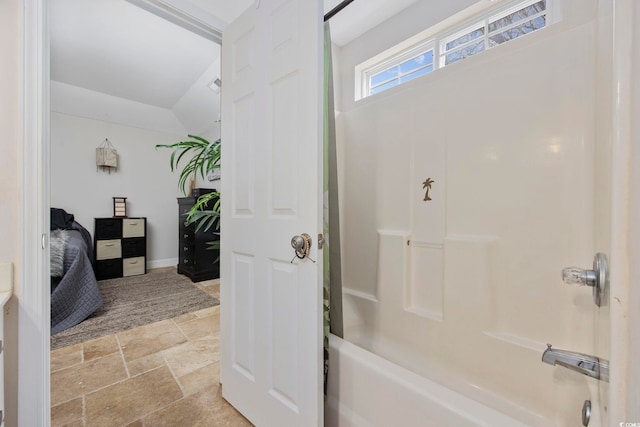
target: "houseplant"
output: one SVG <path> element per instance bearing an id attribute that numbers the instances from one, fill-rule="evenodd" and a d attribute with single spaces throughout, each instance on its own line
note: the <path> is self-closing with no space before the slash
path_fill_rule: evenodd
<path id="1" fill-rule="evenodd" d="M 155 148 L 167 148 L 173 150 L 170 159 L 170 165 L 172 172 L 179 169 L 181 161 L 186 162 L 180 171 L 179 182 L 179 187 L 185 195 L 189 194 L 191 181 L 196 179 L 198 175 L 203 179 L 212 171 L 220 168 L 221 143 L 220 139 L 211 142 L 201 137 L 193 135 L 187 135 L 189 139 L 168 145 L 158 144 Z M 215 233 L 219 235 L 220 200 L 218 191 L 201 195 L 188 213 L 185 220 L 186 224 L 196 224 L 196 231 L 202 229 L 206 231 L 213 227 Z M 208 242 L 211 248 L 219 248 L 219 241 Z M 211 200 L 215 201 L 210 205 Z"/>

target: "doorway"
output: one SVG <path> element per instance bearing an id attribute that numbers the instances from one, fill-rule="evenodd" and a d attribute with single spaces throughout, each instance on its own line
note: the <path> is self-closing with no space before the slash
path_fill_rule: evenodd
<path id="1" fill-rule="evenodd" d="M 192 31 L 128 2 L 84 2 L 61 0 L 50 5 L 51 70 L 50 149 L 50 205 L 74 215 L 75 221 L 94 234 L 94 218 L 109 218 L 112 214 L 112 196 L 127 196 L 127 217 L 146 217 L 146 280 L 159 287 L 164 280 L 188 280 L 177 275 L 179 210 L 175 199 L 184 196 L 178 186 L 178 175 L 170 169 L 170 150 L 156 149 L 156 145 L 170 145 L 192 134 L 214 141 L 220 137 L 219 107 L 220 41 L 199 27 Z M 220 399 L 217 375 L 218 343 L 218 308 L 214 306 L 161 320 L 122 332 L 108 334 L 53 350 L 51 357 L 51 418 L 53 426 L 81 420 L 88 425 L 100 423 L 101 415 L 124 424 L 145 418 L 150 423 L 156 417 L 167 418 L 159 409 L 173 406 L 171 413 L 186 419 L 184 406 L 206 401 L 224 416 L 235 416 L 234 411 Z M 118 152 L 118 167 L 110 170 L 99 169 L 93 160 L 96 147 L 107 139 Z M 196 283 L 201 290 L 216 296 L 219 282 L 205 281 Z M 219 182 L 200 178 L 195 187 L 219 189 Z M 101 413 L 103 407 L 110 407 L 109 414 Z"/>

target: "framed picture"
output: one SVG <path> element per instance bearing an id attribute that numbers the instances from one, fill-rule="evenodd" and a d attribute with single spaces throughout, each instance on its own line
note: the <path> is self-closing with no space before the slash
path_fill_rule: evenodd
<path id="1" fill-rule="evenodd" d="M 113 217 L 116 218 L 125 218 L 127 217 L 126 206 L 126 197 L 113 197 Z"/>
<path id="2" fill-rule="evenodd" d="M 208 172 L 207 177 L 208 181 L 213 181 L 222 179 L 221 178 L 221 173 L 220 168 L 217 168 L 213 170 Z"/>

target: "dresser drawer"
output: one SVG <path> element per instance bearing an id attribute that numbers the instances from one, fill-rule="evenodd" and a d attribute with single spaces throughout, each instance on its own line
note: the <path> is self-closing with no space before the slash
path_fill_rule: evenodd
<path id="1" fill-rule="evenodd" d="M 122 219 L 122 238 L 135 237 L 145 237 L 145 220 L 140 218 L 141 219 Z"/>
<path id="2" fill-rule="evenodd" d="M 121 239 L 114 239 L 112 240 L 98 240 L 96 243 L 96 260 L 102 260 L 118 258 L 122 258 L 122 254 Z"/>
<path id="3" fill-rule="evenodd" d="M 96 279 L 101 280 L 122 277 L 123 268 L 123 264 L 121 259 L 110 259 L 108 260 L 102 260 L 96 262 Z"/>
<path id="4" fill-rule="evenodd" d="M 101 218 L 97 218 L 95 221 L 95 237 L 97 240 L 104 239 L 113 239 L 120 238 L 122 234 L 122 223 L 121 219 Z"/>
<path id="5" fill-rule="evenodd" d="M 184 224 L 184 221 L 190 210 L 192 206 L 191 204 L 182 204 L 180 205 L 179 206 L 179 215 L 180 219 Z"/>
<path id="6" fill-rule="evenodd" d="M 124 238 L 121 240 L 122 252 L 122 257 L 125 258 L 137 257 L 146 255 L 146 242 L 144 237 L 137 237 L 133 238 Z"/>
<path id="7" fill-rule="evenodd" d="M 122 260 L 123 270 L 123 277 L 145 274 L 145 257 L 135 257 L 133 258 L 126 258 Z"/>

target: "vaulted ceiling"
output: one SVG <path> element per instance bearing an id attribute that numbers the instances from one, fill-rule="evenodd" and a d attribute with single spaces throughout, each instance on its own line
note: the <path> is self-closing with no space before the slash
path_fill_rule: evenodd
<path id="1" fill-rule="evenodd" d="M 53 0 L 51 8 L 51 79 L 64 83 L 163 108 L 172 108 L 212 63 L 219 57 L 220 47 L 216 44 L 150 13 L 123 0 Z"/>

